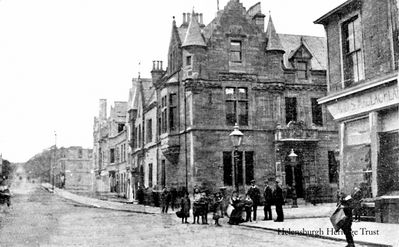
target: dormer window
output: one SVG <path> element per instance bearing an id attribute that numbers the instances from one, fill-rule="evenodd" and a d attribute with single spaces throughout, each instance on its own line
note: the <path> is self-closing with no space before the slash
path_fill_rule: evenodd
<path id="1" fill-rule="evenodd" d="M 242 61 L 242 42 L 238 40 L 232 40 L 230 43 L 230 62 L 237 63 L 241 63 Z"/>
<path id="2" fill-rule="evenodd" d="M 303 80 L 309 79 L 308 78 L 308 62 L 306 61 L 299 61 L 296 63 L 297 75 L 298 79 Z"/>

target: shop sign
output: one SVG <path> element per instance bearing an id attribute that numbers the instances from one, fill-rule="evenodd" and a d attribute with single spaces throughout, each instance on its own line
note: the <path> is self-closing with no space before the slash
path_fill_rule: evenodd
<path id="1" fill-rule="evenodd" d="M 359 114 L 375 110 L 399 103 L 399 92 L 397 84 L 360 95 L 353 96 L 342 100 L 339 100 L 327 106 L 328 109 L 334 118 L 335 119 L 340 119 Z"/>

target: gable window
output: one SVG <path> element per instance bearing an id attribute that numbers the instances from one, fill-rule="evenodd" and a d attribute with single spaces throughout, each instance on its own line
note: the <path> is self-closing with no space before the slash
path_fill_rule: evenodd
<path id="1" fill-rule="evenodd" d="M 297 64 L 297 73 L 298 79 L 308 79 L 308 63 L 304 61 L 298 61 Z"/>
<path id="2" fill-rule="evenodd" d="M 285 100 L 286 119 L 286 124 L 287 124 L 292 121 L 297 121 L 297 101 L 295 97 L 286 97 Z"/>
<path id="3" fill-rule="evenodd" d="M 248 125 L 248 95 L 247 88 L 238 88 L 229 87 L 225 88 L 226 108 L 226 125 L 233 125 L 236 123 L 246 126 Z"/>
<path id="4" fill-rule="evenodd" d="M 322 106 L 317 102 L 317 98 L 311 98 L 312 114 L 312 121 L 315 125 L 322 126 L 323 124 L 322 110 Z"/>
<path id="5" fill-rule="evenodd" d="M 146 143 L 148 143 L 152 141 L 152 119 L 147 119 L 147 123 L 146 126 L 147 130 L 146 135 Z"/>
<path id="6" fill-rule="evenodd" d="M 192 64 L 192 56 L 187 56 L 186 59 L 186 66 L 191 66 Z"/>
<path id="7" fill-rule="evenodd" d="M 344 75 L 345 87 L 350 86 L 352 82 L 356 82 L 365 79 L 364 70 L 364 66 L 362 50 L 362 36 L 360 19 L 357 15 L 346 22 L 342 24 L 343 59 Z"/>
<path id="8" fill-rule="evenodd" d="M 177 128 L 177 107 L 177 95 L 176 93 L 172 93 L 170 94 L 169 95 L 169 125 L 170 131 L 176 130 Z"/>
<path id="9" fill-rule="evenodd" d="M 242 61 L 242 42 L 237 40 L 232 40 L 230 43 L 230 61 L 234 63 L 241 63 Z"/>

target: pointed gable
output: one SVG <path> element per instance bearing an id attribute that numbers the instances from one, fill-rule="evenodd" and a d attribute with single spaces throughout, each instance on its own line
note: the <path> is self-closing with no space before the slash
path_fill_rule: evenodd
<path id="1" fill-rule="evenodd" d="M 202 36 L 200 24 L 199 24 L 197 19 L 197 15 L 193 12 L 188 27 L 185 38 L 183 42 L 182 47 L 193 46 L 206 46 L 203 36 Z"/>
<path id="2" fill-rule="evenodd" d="M 296 58 L 303 59 L 311 59 L 313 56 L 310 51 L 310 49 L 304 40 L 303 36 L 302 38 L 301 36 L 301 43 L 295 50 L 291 51 L 291 52 L 288 57 L 289 60 Z"/>
<path id="3" fill-rule="evenodd" d="M 284 49 L 282 45 L 279 37 L 276 32 L 276 30 L 273 23 L 271 15 L 270 15 L 268 24 L 266 32 L 267 43 L 266 48 L 267 51 L 284 51 Z"/>

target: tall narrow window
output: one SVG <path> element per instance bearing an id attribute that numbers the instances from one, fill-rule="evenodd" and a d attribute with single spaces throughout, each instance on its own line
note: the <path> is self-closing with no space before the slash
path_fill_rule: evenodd
<path id="1" fill-rule="evenodd" d="M 329 177 L 329 182 L 332 183 L 337 183 L 338 181 L 338 167 L 337 162 L 335 158 L 334 152 L 332 151 L 328 151 L 328 159 Z"/>
<path id="2" fill-rule="evenodd" d="M 232 186 L 232 175 L 233 171 L 232 167 L 233 163 L 232 156 L 232 152 L 223 152 L 223 177 L 224 185 Z"/>
<path id="3" fill-rule="evenodd" d="M 169 95 L 169 127 L 171 131 L 176 130 L 177 128 L 177 116 L 178 118 L 177 110 L 177 94 L 173 93 Z"/>
<path id="4" fill-rule="evenodd" d="M 248 93 L 246 88 L 233 88 L 229 87 L 225 89 L 226 109 L 226 125 L 233 125 L 236 123 L 246 126 L 248 125 Z"/>
<path id="5" fill-rule="evenodd" d="M 139 125 L 138 128 L 138 147 L 140 148 L 142 145 L 142 136 L 141 125 Z"/>
<path id="6" fill-rule="evenodd" d="M 162 160 L 161 162 L 161 166 L 162 178 L 161 183 L 162 187 L 166 186 L 166 164 L 165 160 Z"/>
<path id="7" fill-rule="evenodd" d="M 114 163 L 115 161 L 115 149 L 111 148 L 113 149 L 110 149 L 110 163 Z"/>
<path id="8" fill-rule="evenodd" d="M 356 82 L 364 79 L 364 66 L 362 50 L 362 36 L 360 19 L 357 15 L 348 21 L 343 23 L 342 27 L 343 55 L 344 74 L 345 86 L 350 86 L 352 82 Z"/>
<path id="9" fill-rule="evenodd" d="M 192 56 L 186 56 L 186 66 L 191 66 L 192 64 Z"/>
<path id="10" fill-rule="evenodd" d="M 168 97 L 164 96 L 161 101 L 161 133 L 165 133 L 167 130 L 167 98 Z"/>
<path id="11" fill-rule="evenodd" d="M 299 61 L 295 64 L 297 64 L 297 73 L 298 79 L 300 79 L 305 80 L 303 79 L 308 79 L 308 63 L 303 61 Z"/>
<path id="12" fill-rule="evenodd" d="M 320 104 L 319 105 L 316 98 L 311 98 L 312 110 L 312 121 L 315 125 L 322 126 L 323 124 L 322 107 Z"/>
<path id="13" fill-rule="evenodd" d="M 148 119 L 147 122 L 146 126 L 147 130 L 146 139 L 146 143 L 152 142 L 152 119 Z"/>
<path id="14" fill-rule="evenodd" d="M 149 168 L 148 177 L 148 183 L 150 188 L 152 188 L 153 184 L 153 164 L 151 163 L 149 164 L 148 165 L 148 170 Z"/>
<path id="15" fill-rule="evenodd" d="M 286 97 L 285 100 L 286 118 L 286 124 L 287 124 L 291 121 L 297 121 L 297 102 L 296 98 L 292 97 Z"/>
<path id="16" fill-rule="evenodd" d="M 254 178 L 254 152 L 252 151 L 246 151 L 245 154 L 245 177 L 246 177 L 245 181 L 247 185 L 250 185 L 250 183 Z"/>
<path id="17" fill-rule="evenodd" d="M 233 40 L 230 43 L 230 62 L 237 63 L 241 63 L 242 61 L 242 43 L 241 41 Z"/>

